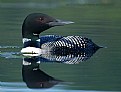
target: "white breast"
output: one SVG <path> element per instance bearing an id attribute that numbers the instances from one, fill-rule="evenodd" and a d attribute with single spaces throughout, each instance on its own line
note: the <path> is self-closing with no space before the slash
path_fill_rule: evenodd
<path id="1" fill-rule="evenodd" d="M 42 54 L 46 53 L 46 51 L 39 48 L 33 47 L 25 47 L 27 48 L 22 48 L 21 53 L 25 56 L 38 56 Z"/>

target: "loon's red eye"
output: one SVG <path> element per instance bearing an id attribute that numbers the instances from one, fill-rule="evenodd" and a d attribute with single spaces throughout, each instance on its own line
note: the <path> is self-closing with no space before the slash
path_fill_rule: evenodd
<path id="1" fill-rule="evenodd" d="M 45 22 L 45 19 L 41 17 L 36 19 L 38 20 L 36 21 L 43 23 Z"/>
<path id="2" fill-rule="evenodd" d="M 40 21 L 44 20 L 44 19 L 40 17 L 39 19 Z"/>
<path id="3" fill-rule="evenodd" d="M 41 18 L 37 18 L 36 21 L 42 23 L 44 22 L 44 19 L 40 17 Z"/>

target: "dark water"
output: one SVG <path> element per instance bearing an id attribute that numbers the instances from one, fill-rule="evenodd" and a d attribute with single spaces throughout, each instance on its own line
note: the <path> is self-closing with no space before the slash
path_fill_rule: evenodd
<path id="1" fill-rule="evenodd" d="M 67 92 L 67 91 L 71 92 L 104 91 L 121 91 L 121 42 L 120 44 L 121 36 L 121 11 L 120 0 L 115 1 L 107 0 L 65 0 L 67 1 L 62 0 L 57 2 L 56 0 L 47 0 L 46 2 L 43 0 L 39 1 L 30 0 L 32 1 L 25 1 L 23 0 L 19 1 L 15 1 L 1 0 L 0 3 L 0 92 L 28 92 L 26 91 L 35 92 L 39 91 L 52 92 Z M 37 64 L 40 74 L 46 73 L 46 77 L 48 76 L 58 80 L 53 81 L 50 88 L 40 89 L 32 89 L 28 88 L 26 83 L 22 76 L 23 70 L 23 56 L 19 53 L 22 47 L 21 28 L 22 23 L 25 17 L 29 14 L 35 12 L 42 12 L 60 19 L 73 21 L 76 23 L 61 27 L 57 27 L 50 29 L 46 31 L 41 34 L 42 35 L 54 34 L 67 36 L 68 35 L 74 35 L 85 36 L 92 39 L 96 44 L 107 47 L 99 50 L 89 59 L 85 61 L 81 61 L 77 64 L 73 64 L 57 63 L 56 62 L 50 63 L 44 62 Z M 29 80 L 32 77 L 27 76 Z M 34 72 L 33 75 L 34 77 Z"/>

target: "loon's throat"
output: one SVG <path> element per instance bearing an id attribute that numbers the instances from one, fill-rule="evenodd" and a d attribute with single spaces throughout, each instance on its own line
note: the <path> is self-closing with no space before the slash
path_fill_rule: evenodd
<path id="1" fill-rule="evenodd" d="M 33 47 L 40 48 L 40 39 L 35 40 L 26 38 L 23 38 L 23 40 L 24 48 L 29 47 Z"/>
<path id="2" fill-rule="evenodd" d="M 29 47 L 33 47 L 40 48 L 40 43 L 39 34 L 35 33 L 32 32 L 34 31 L 30 30 L 32 29 L 28 30 L 24 28 L 22 28 L 22 34 L 23 40 L 24 48 Z"/>
<path id="3" fill-rule="evenodd" d="M 22 30 L 22 37 L 25 38 L 34 39 L 38 39 L 39 38 L 39 34 L 37 34 L 30 31 L 32 30 L 26 31 L 28 30 Z"/>

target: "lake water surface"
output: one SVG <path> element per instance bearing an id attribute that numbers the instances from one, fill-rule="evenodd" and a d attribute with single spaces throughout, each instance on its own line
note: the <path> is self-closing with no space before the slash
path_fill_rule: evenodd
<path id="1" fill-rule="evenodd" d="M 73 0 L 75 1 L 69 0 L 58 0 L 58 2 L 55 0 L 51 0 L 43 1 L 45 0 L 37 1 L 32 0 L 28 1 L 21 0 L 20 2 L 13 0 L 12 2 L 5 0 L 7 1 L 0 1 L 0 92 L 40 92 L 38 91 L 47 92 L 86 92 L 115 91 L 121 91 L 121 5 L 120 7 L 121 1 L 119 0 L 115 1 L 107 0 Z M 92 57 L 85 61 L 81 61 L 76 64 L 62 63 L 52 62 L 45 62 L 37 63 L 31 67 L 24 67 L 23 62 L 25 57 L 20 54 L 20 51 L 23 45 L 22 43 L 21 30 L 21 26 L 24 19 L 27 15 L 34 12 L 44 13 L 59 19 L 74 21 L 76 23 L 68 25 L 59 27 L 52 28 L 42 33 L 41 35 L 46 35 L 51 34 L 67 36 L 68 35 L 75 35 L 84 36 L 89 38 L 93 40 L 97 44 L 107 48 L 99 49 Z M 39 84 L 41 87 L 38 89 L 33 89 L 32 86 L 38 83 L 32 84 L 28 84 L 27 80 L 31 79 L 32 76 L 36 76 L 36 74 L 30 71 L 28 74 L 28 72 L 33 66 L 38 68 L 40 75 L 48 78 L 52 78 L 52 82 L 48 81 L 44 83 Z M 43 74 L 44 71 L 44 76 Z"/>

